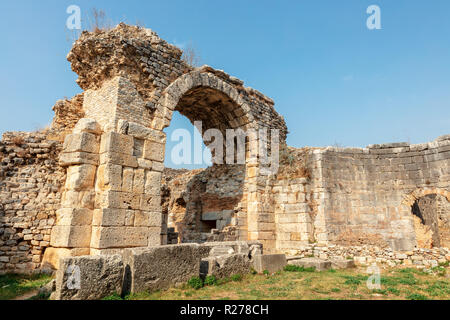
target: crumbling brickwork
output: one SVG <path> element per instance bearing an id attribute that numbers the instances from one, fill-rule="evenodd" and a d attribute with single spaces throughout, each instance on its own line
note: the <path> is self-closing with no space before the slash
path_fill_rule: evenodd
<path id="1" fill-rule="evenodd" d="M 61 197 L 61 187 L 65 180 L 65 171 L 58 164 L 58 156 L 62 145 L 61 141 L 48 140 L 50 133 L 46 131 L 31 133 L 5 133 L 0 144 L 1 169 L 0 174 L 0 272 L 27 272 L 39 268 L 44 251 L 50 244 L 50 236 L 52 228 L 56 221 L 56 210 L 60 207 Z"/>

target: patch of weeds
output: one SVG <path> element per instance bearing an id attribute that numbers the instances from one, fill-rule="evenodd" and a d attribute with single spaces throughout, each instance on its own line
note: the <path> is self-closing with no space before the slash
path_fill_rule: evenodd
<path id="1" fill-rule="evenodd" d="M 397 296 L 400 295 L 400 290 L 399 290 L 396 288 L 390 287 L 386 289 L 388 292 L 393 294 Z"/>
<path id="2" fill-rule="evenodd" d="M 368 276 L 358 275 L 353 275 L 355 276 L 349 275 L 343 275 L 342 277 L 346 279 L 346 280 L 344 283 L 347 285 L 356 285 L 356 286 L 360 284 L 368 279 Z"/>
<path id="3" fill-rule="evenodd" d="M 315 267 L 308 267 L 306 268 L 302 266 L 292 265 L 286 265 L 284 269 L 284 271 L 289 272 L 315 272 Z"/>
<path id="4" fill-rule="evenodd" d="M 341 289 L 339 288 L 333 288 L 332 287 L 331 292 L 337 293 L 341 292 Z"/>
<path id="5" fill-rule="evenodd" d="M 336 273 L 338 271 L 334 269 L 330 269 L 326 272 L 332 273 Z"/>
<path id="6" fill-rule="evenodd" d="M 196 290 L 201 289 L 203 286 L 203 282 L 201 278 L 199 277 L 192 277 L 188 282 L 188 286 Z"/>
<path id="7" fill-rule="evenodd" d="M 429 299 L 425 296 L 420 294 L 414 293 L 409 295 L 406 298 L 410 300 L 427 300 Z"/>
<path id="8" fill-rule="evenodd" d="M 123 300 L 119 294 L 116 293 L 114 294 L 103 298 L 102 300 L 108 300 L 106 301 L 115 300 Z"/>
<path id="9" fill-rule="evenodd" d="M 51 281 L 52 278 L 48 275 L 43 274 L 27 275 L 10 274 L 0 275 L 0 300 L 7 300 L 15 298 L 24 294 L 30 291 L 35 290 L 46 284 Z"/>
<path id="10" fill-rule="evenodd" d="M 439 266 L 442 267 L 449 267 L 450 265 L 450 261 L 447 261 L 443 263 L 439 263 Z"/>
<path id="11" fill-rule="evenodd" d="M 235 282 L 238 282 L 242 281 L 243 277 L 241 274 L 236 274 L 231 276 L 231 280 Z"/>
<path id="12" fill-rule="evenodd" d="M 217 278 L 213 275 L 209 275 L 208 277 L 207 275 L 204 281 L 204 285 L 209 286 L 214 286 L 218 284 L 218 282 Z"/>

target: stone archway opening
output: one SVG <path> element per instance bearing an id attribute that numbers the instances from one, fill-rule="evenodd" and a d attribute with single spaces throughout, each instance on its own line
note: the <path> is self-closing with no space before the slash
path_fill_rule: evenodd
<path id="1" fill-rule="evenodd" d="M 445 196 L 437 194 L 427 194 L 417 199 L 412 206 L 412 211 L 416 236 L 418 246 L 422 248 L 445 247 L 450 247 L 450 203 Z"/>
<path id="2" fill-rule="evenodd" d="M 244 112 L 237 103 L 225 93 L 213 88 L 204 86 L 199 86 L 188 90 L 181 95 L 175 107 L 174 111 L 187 118 L 195 126 L 193 130 L 200 134 L 203 145 L 199 150 L 194 147 L 195 141 L 191 141 L 188 145 L 192 152 L 191 161 L 203 160 L 201 165 L 208 168 L 190 171 L 173 172 L 166 182 L 166 190 L 167 196 L 162 200 L 163 216 L 167 225 L 168 243 L 174 243 L 234 240 L 240 239 L 238 233 L 239 223 L 245 221 L 242 217 L 246 211 L 243 199 L 244 195 L 245 163 L 249 147 L 249 137 L 245 136 L 243 140 L 237 137 L 233 137 L 233 163 L 227 162 L 227 147 L 226 140 L 229 129 L 240 129 L 245 132 L 248 121 L 244 121 Z M 172 163 L 172 150 L 166 149 L 166 164 Z M 207 156 L 206 147 L 209 151 L 211 163 L 207 163 Z M 243 152 L 243 156 L 239 156 L 238 152 Z M 167 142 L 172 138 L 168 136 Z"/>

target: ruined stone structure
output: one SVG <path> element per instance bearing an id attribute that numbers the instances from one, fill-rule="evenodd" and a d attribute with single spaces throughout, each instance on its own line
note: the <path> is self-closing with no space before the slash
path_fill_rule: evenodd
<path id="1" fill-rule="evenodd" d="M 186 242 L 256 240 L 263 244 L 265 252 L 306 252 L 309 245 L 372 245 L 401 251 L 410 250 L 417 246 L 428 247 L 449 246 L 450 156 L 450 136 L 444 136 L 431 143 L 412 145 L 402 143 L 370 146 L 362 149 L 318 148 L 295 149 L 285 146 L 287 130 L 284 119 L 274 110 L 274 101 L 255 90 L 245 87 L 240 80 L 207 66 L 193 68 L 181 60 L 182 51 L 167 43 L 150 30 L 121 24 L 110 31 L 83 32 L 68 56 L 83 93 L 70 100 L 60 101 L 54 106 L 55 118 L 50 128 L 37 133 L 6 133 L 0 145 L 0 271 L 24 271 L 49 267 L 56 268 L 60 257 L 122 253 L 124 249 L 147 247 Z M 218 129 L 224 136 L 227 129 L 257 130 L 265 128 L 280 130 L 281 166 L 278 172 L 269 176 L 261 174 L 265 166 L 258 159 L 258 144 L 254 136 L 247 136 L 245 164 L 228 165 L 217 163 L 205 170 L 176 172 L 164 169 L 166 135 L 164 131 L 170 124 L 174 110 L 193 121 L 202 121 L 203 130 Z"/>

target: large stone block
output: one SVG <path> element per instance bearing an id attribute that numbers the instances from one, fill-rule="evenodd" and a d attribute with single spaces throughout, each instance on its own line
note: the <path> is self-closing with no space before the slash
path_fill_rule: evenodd
<path id="1" fill-rule="evenodd" d="M 67 153 L 63 152 L 60 156 L 59 162 L 62 167 L 65 167 L 75 165 L 89 164 L 97 166 L 99 163 L 99 156 L 100 155 L 91 153 L 83 152 L 75 152 Z"/>
<path id="2" fill-rule="evenodd" d="M 95 192 L 91 191 L 77 191 L 69 190 L 64 192 L 61 199 L 61 208 L 82 208 L 93 209 L 95 202 Z"/>
<path id="3" fill-rule="evenodd" d="M 97 196 L 96 200 L 97 204 L 96 208 L 111 208 L 120 209 L 139 210 L 141 207 L 141 195 L 127 192 L 107 191 Z"/>
<path id="4" fill-rule="evenodd" d="M 142 194 L 141 197 L 140 210 L 145 211 L 153 212 L 157 212 L 161 210 L 161 197 L 160 195 Z"/>
<path id="5" fill-rule="evenodd" d="M 200 268 L 200 258 L 199 245 L 195 244 L 182 244 L 178 245 L 163 246 L 148 248 L 125 249 L 123 254 L 126 271 L 124 285 L 124 293 L 137 293 L 147 291 L 151 292 L 157 290 L 166 289 L 179 284 L 185 284 L 192 276 L 199 276 Z"/>
<path id="6" fill-rule="evenodd" d="M 160 162 L 163 162 L 164 160 L 165 149 L 165 145 L 157 142 L 149 141 L 151 140 L 146 140 L 144 144 L 143 156 L 145 159 L 152 160 Z"/>
<path id="7" fill-rule="evenodd" d="M 89 247 L 91 239 L 91 226 L 63 226 L 57 225 L 53 227 L 51 235 L 51 241 L 50 243 L 52 247 L 75 248 L 85 248 Z"/>
<path id="8" fill-rule="evenodd" d="M 126 167 L 135 168 L 139 167 L 138 166 L 137 158 L 135 156 L 122 153 L 112 152 L 108 152 L 100 154 L 100 164 L 114 164 Z"/>
<path id="9" fill-rule="evenodd" d="M 162 174 L 161 172 L 147 171 L 146 174 L 146 178 L 144 191 L 146 194 L 153 195 L 158 195 L 160 194 L 161 186 L 160 188 Z"/>
<path id="10" fill-rule="evenodd" d="M 62 208 L 57 211 L 57 217 L 56 224 L 62 226 L 90 226 L 92 222 L 93 210 L 84 208 L 76 208 L 78 209 L 70 208 Z"/>
<path id="11" fill-rule="evenodd" d="M 284 254 L 266 254 L 264 255 L 255 255 L 253 258 L 253 267 L 257 272 L 261 273 L 266 270 L 272 273 L 282 270 L 286 265 L 287 264 L 286 257 Z"/>
<path id="12" fill-rule="evenodd" d="M 115 255 L 111 256 L 86 256 L 66 258 L 60 260 L 60 265 L 56 275 L 56 290 L 51 298 L 54 300 L 97 300 L 116 293 L 121 293 L 123 280 L 124 269 L 122 259 L 120 255 Z"/>
<path id="13" fill-rule="evenodd" d="M 109 191 L 107 190 L 116 191 L 122 191 L 122 166 L 110 163 L 108 164 L 99 165 L 97 173 L 96 186 L 97 190 L 104 191 Z"/>
<path id="14" fill-rule="evenodd" d="M 91 248 L 99 249 L 114 248 L 141 247 L 147 246 L 148 242 L 149 236 L 155 234 L 151 228 L 145 227 L 98 227 L 92 226 L 92 239 L 90 244 Z"/>
<path id="15" fill-rule="evenodd" d="M 59 267 L 59 262 L 61 258 L 89 255 L 91 250 L 88 248 L 75 248 L 71 249 L 65 248 L 56 248 L 50 247 L 45 250 L 43 259 L 41 265 L 41 269 L 46 270 L 50 269 L 57 270 Z"/>
<path id="16" fill-rule="evenodd" d="M 100 153 L 104 153 L 108 152 L 123 154 L 133 156 L 133 151 L 134 141 L 132 136 L 122 134 L 114 132 L 109 132 L 102 135 L 100 147 Z"/>
<path id="17" fill-rule="evenodd" d="M 202 259 L 200 269 L 200 273 L 204 276 L 211 275 L 217 278 L 224 278 L 229 277 L 233 275 L 239 274 L 243 275 L 247 274 L 251 272 L 251 263 L 247 255 L 240 253 L 236 254 L 224 255 L 214 257 L 210 257 Z"/>
<path id="18" fill-rule="evenodd" d="M 66 136 L 63 146 L 64 153 L 81 152 L 94 153 L 98 153 L 99 149 L 99 143 L 96 135 L 89 133 L 82 133 L 70 134 Z"/>
<path id="19" fill-rule="evenodd" d="M 137 210 L 139 211 L 135 211 L 135 215 L 134 224 L 137 227 L 160 227 L 162 224 L 162 213 L 160 212 L 151 212 L 143 211 Z"/>
<path id="20" fill-rule="evenodd" d="M 134 214 L 134 210 L 119 209 L 107 208 L 102 209 L 95 209 L 93 214 L 92 225 L 95 226 L 109 227 L 110 226 L 125 226 L 125 219 L 129 211 Z"/>
<path id="21" fill-rule="evenodd" d="M 88 189 L 94 187 L 94 181 L 97 168 L 96 165 L 84 164 L 82 165 L 70 166 L 67 171 L 66 186 L 65 184 L 66 189 L 70 189 L 78 191 Z"/>

